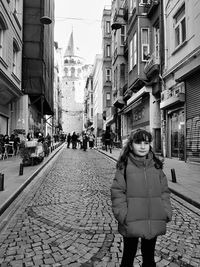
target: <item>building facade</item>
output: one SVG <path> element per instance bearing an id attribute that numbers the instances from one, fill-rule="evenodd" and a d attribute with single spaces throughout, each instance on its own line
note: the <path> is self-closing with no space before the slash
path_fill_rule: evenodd
<path id="1" fill-rule="evenodd" d="M 53 88 L 54 66 L 54 37 L 53 33 L 54 9 L 54 0 L 33 1 L 25 0 L 23 10 L 23 50 L 22 73 L 22 89 L 23 95 L 21 105 L 21 110 L 23 111 L 21 119 L 25 122 L 25 133 L 31 132 L 34 134 L 41 131 L 45 136 L 45 123 L 44 116 L 48 115 L 53 117 Z M 49 21 L 42 21 L 41 18 L 49 18 Z"/>
<path id="2" fill-rule="evenodd" d="M 2 0 L 0 3 L 0 134 L 6 134 L 10 135 L 14 132 L 22 133 L 25 126 L 25 121 L 23 118 L 23 112 L 21 109 L 22 95 L 22 79 L 21 75 L 22 55 L 22 35 L 23 23 L 22 25 L 23 17 L 23 0 L 14 1 L 10 1 Z"/>
<path id="3" fill-rule="evenodd" d="M 94 133 L 96 137 L 101 137 L 103 129 L 103 115 L 102 117 L 103 111 L 103 100 L 102 95 L 103 81 L 102 76 L 103 78 L 102 65 L 103 63 L 102 56 L 101 54 L 97 54 L 95 58 L 95 59 L 92 71 L 93 83 L 93 113 L 94 111 L 93 118 L 93 123 Z"/>
<path id="4" fill-rule="evenodd" d="M 103 129 L 105 130 L 107 126 L 113 125 L 114 127 L 114 117 L 112 103 L 112 82 L 111 84 L 112 76 L 112 57 L 111 51 L 112 47 L 111 30 L 111 8 L 109 7 L 105 7 L 103 11 L 102 22 L 102 54 L 103 58 L 102 67 L 103 77 L 102 75 L 103 85 L 102 91 L 103 103 Z"/>
<path id="5" fill-rule="evenodd" d="M 164 13 L 166 14 L 164 22 L 165 28 L 165 67 L 162 74 L 164 83 L 161 99 L 162 119 L 162 128 L 165 138 L 164 142 L 165 154 L 168 157 L 173 157 L 189 161 L 200 161 L 200 115 L 200 44 L 200 33 L 198 28 L 200 21 L 200 2 L 196 0 L 180 1 L 175 0 L 173 1 L 164 1 Z"/>

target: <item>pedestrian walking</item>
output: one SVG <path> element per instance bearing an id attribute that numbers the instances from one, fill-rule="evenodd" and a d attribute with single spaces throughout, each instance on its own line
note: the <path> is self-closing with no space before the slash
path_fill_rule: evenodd
<path id="1" fill-rule="evenodd" d="M 89 145 L 90 149 L 94 148 L 95 135 L 91 132 L 91 134 L 90 132 L 88 139 L 89 137 Z"/>
<path id="2" fill-rule="evenodd" d="M 77 149 L 77 135 L 74 131 L 71 137 L 72 147 L 72 149 Z"/>
<path id="3" fill-rule="evenodd" d="M 119 232 L 123 237 L 124 246 L 121 264 L 120 267 L 129 267 L 133 266 L 134 259 L 136 254 L 139 238 L 141 239 L 141 250 L 143 262 L 142 267 L 155 267 L 156 265 L 154 258 L 154 255 L 157 236 L 166 234 L 166 223 L 170 221 L 172 217 L 172 212 L 170 200 L 170 193 L 168 186 L 167 179 L 162 169 L 163 167 L 163 163 L 160 159 L 156 157 L 151 147 L 152 137 L 150 133 L 142 129 L 138 129 L 130 134 L 127 143 L 122 150 L 117 163 L 115 177 L 111 189 L 111 197 L 113 213 L 118 222 L 118 228 Z"/>
<path id="4" fill-rule="evenodd" d="M 111 142 L 111 135 L 109 127 L 108 129 L 107 127 L 104 135 L 105 145 L 105 150 L 107 151 L 109 147 L 110 153 L 112 153 Z"/>
<path id="5" fill-rule="evenodd" d="M 67 138 L 67 148 L 70 148 L 71 139 L 71 135 L 72 134 L 68 133 Z"/>
<path id="6" fill-rule="evenodd" d="M 82 142 L 83 150 L 86 151 L 87 149 L 88 137 L 85 132 L 84 134 L 83 132 Z"/>

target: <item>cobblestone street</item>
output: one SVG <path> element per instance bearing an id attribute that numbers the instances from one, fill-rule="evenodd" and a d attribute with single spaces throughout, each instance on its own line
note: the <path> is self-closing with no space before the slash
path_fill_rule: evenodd
<path id="1" fill-rule="evenodd" d="M 7 225 L 3 227 L 0 236 L 0 266 L 28 267 L 29 266 L 52 266 L 93 267 L 91 266 L 104 267 L 117 267 L 120 265 L 122 253 L 122 239 L 117 230 L 117 224 L 112 214 L 110 196 L 110 187 L 114 176 L 115 168 L 115 162 L 110 160 L 95 150 L 88 150 L 85 152 L 79 149 L 75 150 L 64 148 L 55 161 L 50 163 L 46 170 L 29 185 L 21 197 L 15 205 L 18 209 L 12 215 Z M 200 217 L 195 210 L 190 209 L 182 205 L 183 200 L 179 201 L 178 197 L 172 196 L 173 212 L 173 218 L 172 222 L 168 224 L 168 230 L 166 235 L 158 238 L 156 249 L 156 259 L 158 267 L 167 266 L 173 267 L 184 266 L 200 267 Z M 141 266 L 141 254 L 139 248 L 134 267 Z"/>

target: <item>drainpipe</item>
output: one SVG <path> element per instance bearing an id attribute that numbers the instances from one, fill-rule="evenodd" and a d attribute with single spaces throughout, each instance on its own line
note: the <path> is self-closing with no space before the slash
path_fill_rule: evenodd
<path id="1" fill-rule="evenodd" d="M 159 22 L 160 34 L 160 75 L 159 75 L 161 80 L 160 87 L 163 90 L 165 86 L 163 78 L 163 74 L 165 67 L 166 56 L 165 52 L 166 46 L 166 42 L 165 29 L 166 29 L 165 25 L 164 10 L 165 4 L 165 0 L 161 0 L 160 3 L 159 7 L 160 9 L 160 18 Z M 163 156 L 166 157 L 167 139 L 167 133 L 166 116 L 166 112 L 165 110 L 161 110 L 161 130 L 162 144 L 162 148 Z"/>

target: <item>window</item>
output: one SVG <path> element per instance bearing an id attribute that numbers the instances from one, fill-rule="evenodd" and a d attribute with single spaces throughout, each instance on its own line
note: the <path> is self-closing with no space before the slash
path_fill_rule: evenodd
<path id="1" fill-rule="evenodd" d="M 175 40 L 175 47 L 176 47 L 183 43 L 186 39 L 186 26 L 185 9 L 185 5 L 183 5 L 181 9 L 178 11 L 174 17 L 174 24 Z"/>
<path id="2" fill-rule="evenodd" d="M 3 43 L 4 31 L 2 26 L 0 23 L 0 57 L 4 56 L 3 55 Z"/>
<path id="3" fill-rule="evenodd" d="M 117 75 L 118 71 L 117 66 L 114 70 L 114 82 L 113 80 L 114 89 L 118 88 L 117 87 Z"/>
<path id="4" fill-rule="evenodd" d="M 137 39 L 136 32 L 135 32 L 132 39 L 130 43 L 129 52 L 129 70 L 131 71 L 133 67 L 137 64 Z"/>
<path id="5" fill-rule="evenodd" d="M 134 67 L 137 63 L 137 44 L 136 33 L 134 33 L 133 40 L 133 65 Z"/>
<path id="6" fill-rule="evenodd" d="M 106 57 L 110 57 L 111 55 L 111 50 L 110 52 L 111 48 L 110 45 L 106 45 Z"/>
<path id="7" fill-rule="evenodd" d="M 130 12 L 132 12 L 136 7 L 136 0 L 130 0 Z"/>
<path id="8" fill-rule="evenodd" d="M 120 65 L 120 78 L 125 78 L 125 64 L 123 63 L 121 64 Z"/>
<path id="9" fill-rule="evenodd" d="M 110 93 L 106 93 L 106 107 L 112 106 L 111 105 L 111 94 Z"/>
<path id="10" fill-rule="evenodd" d="M 129 54 L 129 70 L 131 71 L 133 67 L 133 40 L 130 41 Z"/>
<path id="11" fill-rule="evenodd" d="M 91 118 L 93 118 L 93 108 L 91 108 Z"/>
<path id="12" fill-rule="evenodd" d="M 93 94 L 91 94 L 91 105 L 93 105 Z"/>
<path id="13" fill-rule="evenodd" d="M 105 31 L 108 35 L 110 32 L 110 21 L 106 21 L 105 27 L 106 27 Z"/>
<path id="14" fill-rule="evenodd" d="M 19 0 L 15 0 L 13 1 L 14 3 L 14 14 L 15 12 L 16 16 L 19 11 Z"/>
<path id="15" fill-rule="evenodd" d="M 142 52 L 142 61 L 147 61 L 149 57 L 149 29 L 147 28 L 142 28 L 141 31 L 141 42 L 142 48 L 141 46 Z"/>
<path id="16" fill-rule="evenodd" d="M 18 58 L 19 52 L 19 48 L 15 40 L 13 42 L 13 67 L 12 71 L 17 77 L 18 72 L 17 74 L 18 70 L 18 66 L 17 65 L 19 61 Z"/>
<path id="17" fill-rule="evenodd" d="M 150 0 L 141 0 L 140 3 L 141 5 L 150 4 Z"/>
<path id="18" fill-rule="evenodd" d="M 124 45 L 125 43 L 126 38 L 126 34 L 125 29 L 126 29 L 124 25 L 122 25 L 121 32 L 121 45 Z"/>
<path id="19" fill-rule="evenodd" d="M 0 12 L 0 57 L 2 57 L 3 59 L 4 55 L 4 51 L 6 40 L 5 41 L 6 29 L 8 28 L 4 19 L 3 15 Z"/>
<path id="20" fill-rule="evenodd" d="M 106 69 L 106 81 L 111 81 L 111 69 Z"/>
<path id="21" fill-rule="evenodd" d="M 155 58 L 158 59 L 160 58 L 160 50 L 159 52 L 160 48 L 160 34 L 159 25 L 156 25 L 154 28 L 154 35 L 155 51 Z"/>

